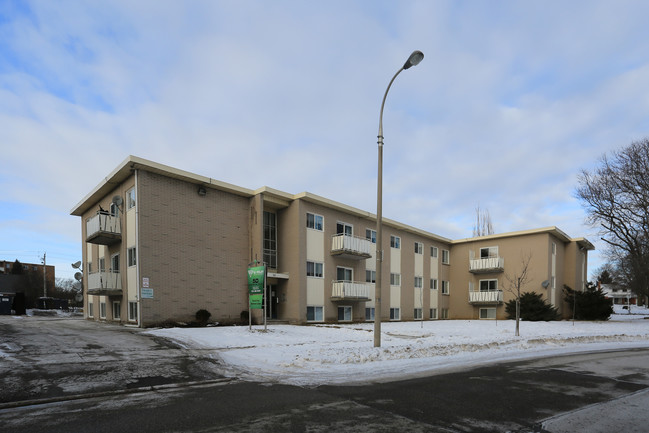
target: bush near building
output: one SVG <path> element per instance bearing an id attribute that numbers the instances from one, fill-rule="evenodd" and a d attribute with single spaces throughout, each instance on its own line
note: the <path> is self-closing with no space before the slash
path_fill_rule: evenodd
<path id="1" fill-rule="evenodd" d="M 568 286 L 564 284 L 564 299 L 573 312 L 573 317 L 577 320 L 596 320 L 603 321 L 608 320 L 613 312 L 613 307 L 612 300 L 606 298 L 602 290 L 596 287 L 587 287 L 585 291 L 579 292 L 572 289 Z"/>
<path id="2" fill-rule="evenodd" d="M 559 316 L 558 310 L 543 299 L 541 295 L 534 292 L 526 292 L 521 295 L 520 300 L 520 319 L 527 321 L 548 321 L 557 320 Z M 506 311 L 509 319 L 516 319 L 516 299 L 512 299 L 506 303 Z"/>

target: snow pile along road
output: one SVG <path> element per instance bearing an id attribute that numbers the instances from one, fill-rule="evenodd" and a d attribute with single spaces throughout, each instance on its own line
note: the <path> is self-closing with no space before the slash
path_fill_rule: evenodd
<path id="1" fill-rule="evenodd" d="M 451 320 L 416 322 L 386 322 L 382 324 L 382 348 L 373 348 L 373 323 L 341 325 L 314 325 L 306 326 L 272 325 L 265 332 L 263 326 L 241 327 L 179 328 L 150 330 L 150 334 L 171 339 L 189 349 L 209 350 L 226 365 L 224 374 L 248 380 L 272 381 L 297 385 L 344 384 L 401 379 L 435 372 L 450 371 L 497 361 L 516 360 L 556 354 L 631 347 L 649 347 L 649 315 L 649 310 L 632 306 L 632 315 L 616 307 L 616 314 L 607 322 L 520 322 L 520 338 L 514 335 L 515 321 L 481 321 Z"/>

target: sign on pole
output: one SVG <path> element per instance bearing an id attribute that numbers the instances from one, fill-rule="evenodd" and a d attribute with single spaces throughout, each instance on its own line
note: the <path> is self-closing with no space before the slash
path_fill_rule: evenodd
<path id="1" fill-rule="evenodd" d="M 263 297 L 265 285 L 265 266 L 248 267 L 248 279 L 249 299 L 250 309 L 263 309 Z"/>

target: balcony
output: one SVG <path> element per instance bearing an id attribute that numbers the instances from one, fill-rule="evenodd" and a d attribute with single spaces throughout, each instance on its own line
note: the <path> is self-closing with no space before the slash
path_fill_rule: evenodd
<path id="1" fill-rule="evenodd" d="M 373 287 L 372 284 L 362 282 L 342 281 L 334 281 L 332 284 L 332 290 L 331 301 L 370 301 L 370 292 Z"/>
<path id="2" fill-rule="evenodd" d="M 119 296 L 123 295 L 120 272 L 104 271 L 88 274 L 88 295 Z"/>
<path id="3" fill-rule="evenodd" d="M 373 243 L 367 239 L 344 234 L 340 234 L 332 236 L 332 244 L 331 255 L 338 256 L 348 259 L 358 260 L 371 258 L 371 254 Z"/>
<path id="4" fill-rule="evenodd" d="M 487 273 L 504 272 L 504 258 L 500 257 L 489 257 L 491 258 L 470 259 L 470 267 L 469 271 L 472 273 Z"/>
<path id="5" fill-rule="evenodd" d="M 86 221 L 86 242 L 102 245 L 110 245 L 121 241 L 121 223 L 119 218 L 106 213 L 101 212 Z"/>
<path id="6" fill-rule="evenodd" d="M 469 290 L 469 304 L 501 304 L 503 301 L 503 290 L 485 291 L 473 291 Z"/>

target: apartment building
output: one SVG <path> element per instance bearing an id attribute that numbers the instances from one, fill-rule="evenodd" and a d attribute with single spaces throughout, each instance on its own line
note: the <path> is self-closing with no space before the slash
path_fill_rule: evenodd
<path id="1" fill-rule="evenodd" d="M 85 313 L 87 318 L 148 327 L 168 320 L 192 321 L 197 310 L 207 309 L 220 323 L 237 322 L 248 309 L 247 269 L 253 263 L 264 262 L 268 267 L 266 290 L 268 318 L 291 323 L 345 322 L 375 320 L 374 283 L 376 276 L 376 219 L 373 214 L 309 193 L 290 194 L 267 187 L 251 190 L 132 156 L 127 158 L 70 211 L 81 218 Z M 555 227 L 469 239 L 453 240 L 384 218 L 381 320 L 489 319 L 505 317 L 504 303 L 514 295 L 506 290 L 506 276 L 520 271 L 521 257 L 530 257 L 530 284 L 524 291 L 538 291 L 563 312 L 561 289 L 564 284 L 584 288 L 588 253 L 594 246 L 584 238 L 572 239 Z M 255 320 L 261 321 L 261 310 L 253 310 Z"/>

